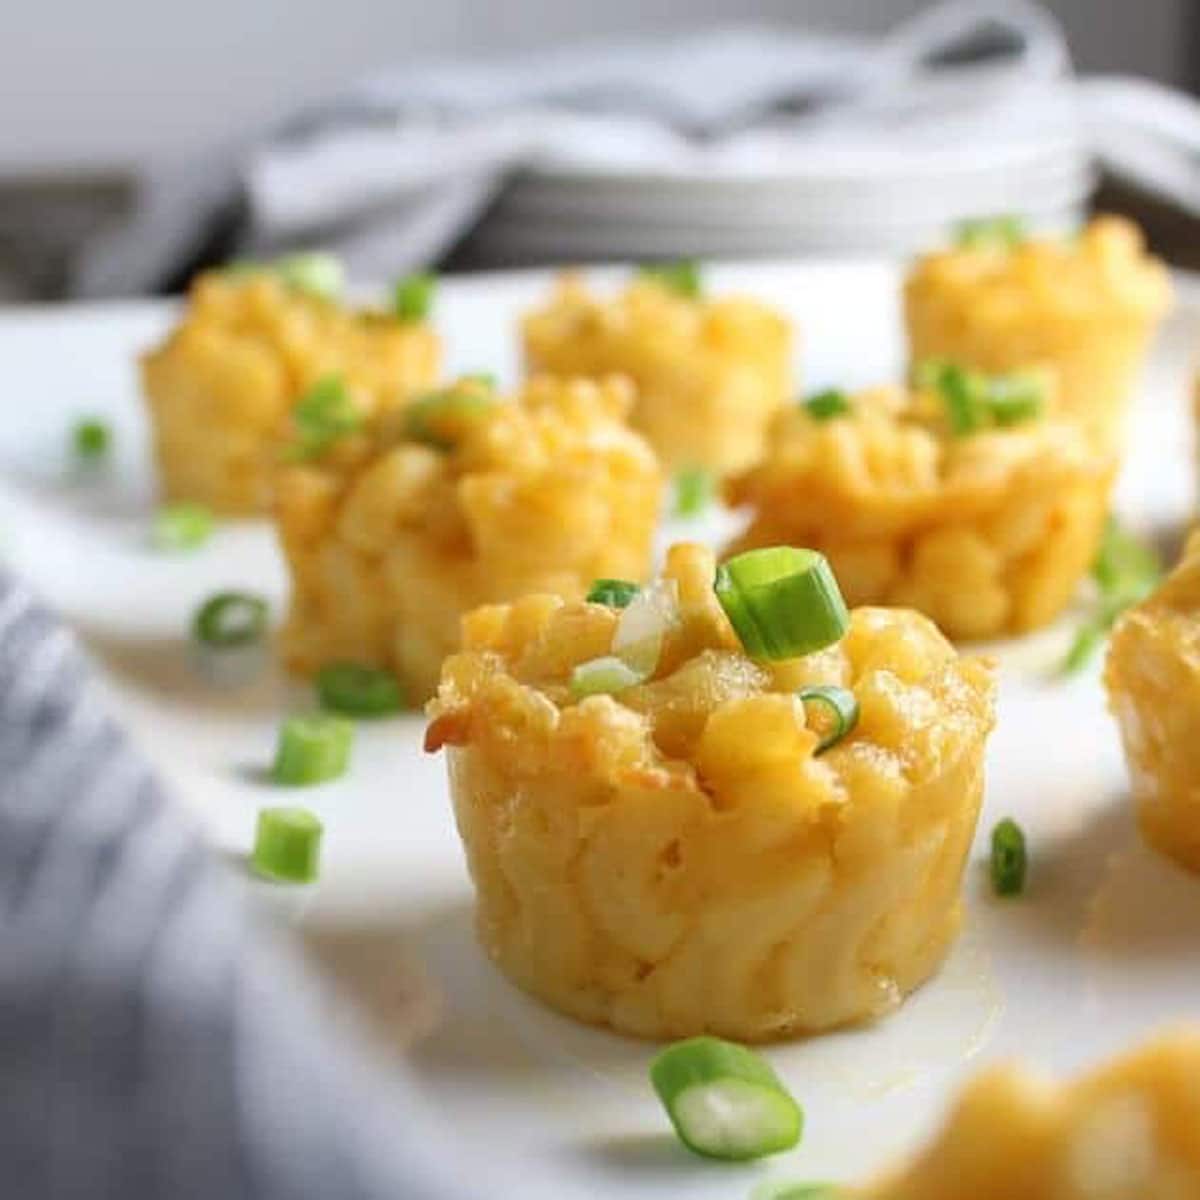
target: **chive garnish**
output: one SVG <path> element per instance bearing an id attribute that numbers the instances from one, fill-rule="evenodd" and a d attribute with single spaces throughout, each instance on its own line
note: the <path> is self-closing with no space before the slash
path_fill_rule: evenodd
<path id="1" fill-rule="evenodd" d="M 698 1155 L 735 1161 L 752 1159 L 790 1149 L 799 1143 L 803 1128 L 803 1112 L 766 1060 L 746 1047 L 704 1035 L 673 1044 L 660 1052 L 651 1063 L 650 1080 L 681 1142 Z"/>
<path id="2" fill-rule="evenodd" d="M 713 587 L 748 656 L 767 659 L 784 659 L 811 653 L 841 639 L 849 626 L 849 615 L 832 571 L 824 556 L 813 550 L 790 547 L 771 547 L 744 552 L 719 565 Z"/>
<path id="3" fill-rule="evenodd" d="M 404 708 L 404 693 L 397 678 L 389 671 L 349 662 L 327 665 L 318 672 L 315 683 L 320 705 L 324 710 L 348 716 L 364 718 L 378 717 L 398 712 Z"/>
<path id="4" fill-rule="evenodd" d="M 692 259 L 683 259 L 671 262 L 641 264 L 638 270 L 641 274 L 655 279 L 669 289 L 686 298 L 693 299 L 699 298 L 703 291 L 701 272 L 698 262 Z"/>
<path id="5" fill-rule="evenodd" d="M 353 723 L 340 717 L 316 715 L 287 718 L 280 729 L 272 774 L 275 783 L 290 786 L 309 786 L 332 780 L 344 774 L 348 767 L 354 729 Z"/>
<path id="6" fill-rule="evenodd" d="M 841 687 L 829 685 L 815 685 L 798 689 L 797 696 L 808 710 L 810 706 L 821 713 L 820 725 L 814 728 L 821 730 L 815 752 L 818 756 L 831 748 L 848 735 L 856 727 L 859 717 L 859 705 L 853 692 Z"/>
<path id="7" fill-rule="evenodd" d="M 393 294 L 393 312 L 401 322 L 416 322 L 425 320 L 431 313 L 437 286 L 437 275 L 431 272 L 413 273 L 395 283 Z"/>
<path id="8" fill-rule="evenodd" d="M 1000 896 L 1017 895 L 1023 890 L 1027 871 L 1027 856 L 1025 836 L 1019 825 L 1010 818 L 1004 818 L 993 828 L 991 839 L 990 871 L 994 892 Z"/>
<path id="9" fill-rule="evenodd" d="M 803 400 L 802 405 L 810 417 L 818 421 L 824 421 L 848 414 L 851 410 L 850 400 L 846 392 L 835 387 L 814 393 Z"/>
<path id="10" fill-rule="evenodd" d="M 594 581 L 586 596 L 587 602 L 602 604 L 615 608 L 626 608 L 640 590 L 639 584 L 624 580 L 607 578 L 602 578 Z"/>
<path id="11" fill-rule="evenodd" d="M 257 821 L 255 841 L 250 863 L 256 872 L 268 878 L 282 882 L 307 883 L 317 878 L 323 826 L 318 817 L 307 809 L 299 807 L 270 807 L 260 811 Z"/>

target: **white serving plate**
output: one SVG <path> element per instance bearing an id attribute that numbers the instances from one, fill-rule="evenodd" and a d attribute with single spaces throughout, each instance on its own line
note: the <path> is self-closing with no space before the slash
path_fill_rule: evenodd
<path id="1" fill-rule="evenodd" d="M 968 920 L 942 975 L 878 1025 L 773 1048 L 769 1055 L 808 1110 L 803 1146 L 766 1164 L 726 1167 L 690 1158 L 676 1146 L 644 1079 L 651 1047 L 559 1018 L 509 987 L 475 948 L 470 929 L 471 896 L 448 806 L 441 760 L 420 753 L 422 723 L 416 716 L 362 729 L 348 779 L 302 794 L 327 822 L 325 869 L 319 885 L 306 891 L 256 888 L 286 920 L 363 947 L 362 956 L 341 956 L 346 994 L 387 1005 L 391 946 L 417 945 L 444 994 L 443 1020 L 409 1060 L 419 1089 L 453 1141 L 453 1157 L 496 1195 L 538 1200 L 743 1197 L 763 1175 L 856 1180 L 925 1133 L 956 1086 L 985 1061 L 1020 1054 L 1059 1072 L 1092 1063 L 1165 1023 L 1200 1015 L 1200 883 L 1144 849 L 1132 829 L 1120 754 L 1095 671 L 1065 683 L 1051 673 L 1070 635 L 1069 622 L 998 651 L 1004 677 L 985 810 L 967 878 Z M 257 808 L 280 797 L 261 780 L 280 712 L 307 704 L 306 691 L 269 674 L 244 693 L 213 692 L 189 668 L 184 631 L 194 603 L 220 586 L 253 587 L 283 602 L 285 580 L 269 531 L 259 521 L 228 527 L 194 557 L 164 558 L 145 546 L 152 487 L 132 358 L 169 324 L 169 306 L 141 303 L 0 313 L 0 352 L 10 393 L 0 434 L 0 546 L 79 631 L 95 660 L 110 703 L 182 799 L 199 815 L 217 848 L 236 862 L 248 845 Z M 858 385 L 894 377 L 903 356 L 896 309 L 897 268 L 884 263 L 813 263 L 712 269 L 713 287 L 744 287 L 787 308 L 801 324 L 805 386 Z M 1193 348 L 1200 343 L 1200 287 L 1180 279 L 1181 305 L 1158 345 L 1138 406 L 1118 507 L 1137 526 L 1160 534 L 1176 533 L 1191 509 L 1193 491 L 1188 386 Z M 438 309 L 454 368 L 514 373 L 513 321 L 547 286 L 543 274 L 519 274 L 447 280 Z M 1034 869 L 1027 896 L 1004 903 L 990 898 L 984 869 L 986 834 L 995 820 L 1011 813 L 1029 834 Z M 120 432 L 117 470 L 101 480 L 75 478 L 66 469 L 65 430 L 82 411 L 104 414 Z M 716 522 L 689 529 L 690 536 L 714 535 Z"/>

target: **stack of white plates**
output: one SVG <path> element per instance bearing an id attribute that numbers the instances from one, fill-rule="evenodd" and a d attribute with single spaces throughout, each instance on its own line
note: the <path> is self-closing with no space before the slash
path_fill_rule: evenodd
<path id="1" fill-rule="evenodd" d="M 948 112 L 944 95 L 930 114 L 905 113 L 891 135 L 878 114 L 857 114 L 857 121 L 814 130 L 804 125 L 756 132 L 683 154 L 676 150 L 657 164 L 643 151 L 604 160 L 556 161 L 513 178 L 470 243 L 471 257 L 495 264 L 662 257 L 747 257 L 807 254 L 908 253 L 944 241 L 948 228 L 965 219 L 1002 214 L 1021 215 L 1034 229 L 1068 229 L 1080 221 L 1094 185 L 1094 167 L 1077 119 L 1072 87 L 1065 83 L 1010 93 Z"/>

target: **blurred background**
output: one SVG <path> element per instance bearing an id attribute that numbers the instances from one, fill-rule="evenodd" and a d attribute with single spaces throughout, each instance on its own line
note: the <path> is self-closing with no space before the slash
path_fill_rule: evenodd
<path id="1" fill-rule="evenodd" d="M 905 251 L 929 239 L 934 226 L 988 208 L 987 196 L 1029 198 L 1035 223 L 1063 223 L 1094 202 L 1137 214 L 1159 249 L 1180 264 L 1196 260 L 1200 119 L 1189 96 L 1200 88 L 1200 5 L 1194 0 L 1066 0 L 931 6 L 918 0 L 445 0 L 437 5 L 349 0 L 210 0 L 204 5 L 161 4 L 161 0 L 47 0 L 8 8 L 0 51 L 6 121 L 0 122 L 0 301 L 175 290 L 197 265 L 233 255 L 328 243 L 349 253 L 352 270 L 386 276 L 424 260 L 452 268 L 689 252 L 736 256 Z"/>

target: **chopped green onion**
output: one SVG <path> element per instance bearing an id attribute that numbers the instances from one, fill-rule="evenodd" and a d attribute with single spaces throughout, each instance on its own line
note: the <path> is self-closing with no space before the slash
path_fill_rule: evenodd
<path id="1" fill-rule="evenodd" d="M 674 478 L 675 497 L 674 512 L 677 517 L 684 518 L 695 517 L 704 511 L 712 502 L 715 492 L 716 481 L 712 472 L 702 466 L 680 470 Z"/>
<path id="2" fill-rule="evenodd" d="M 94 463 L 107 456 L 111 447 L 112 435 L 109 426 L 104 422 L 95 418 L 85 418 L 79 420 L 73 428 L 71 438 L 75 456 L 83 462 Z"/>
<path id="3" fill-rule="evenodd" d="M 1038 417 L 1042 412 L 1044 404 L 1044 391 L 1041 380 L 1035 376 L 1017 373 L 990 377 L 986 382 L 985 401 L 992 422 L 999 427 L 1006 428 Z"/>
<path id="4" fill-rule="evenodd" d="M 1084 668 L 1103 643 L 1106 634 L 1123 612 L 1149 595 L 1162 577 L 1162 564 L 1155 551 L 1122 528 L 1114 517 L 1110 516 L 1090 572 L 1101 593 L 1094 614 L 1080 627 L 1062 664 L 1063 674 L 1074 674 Z"/>
<path id="5" fill-rule="evenodd" d="M 483 418 L 496 402 L 488 389 L 482 389 L 477 385 L 470 388 L 454 387 L 426 395 L 416 400 L 405 409 L 405 431 L 410 438 L 441 450 L 451 450 L 462 435 L 465 428 Z"/>
<path id="6" fill-rule="evenodd" d="M 602 578 L 594 581 L 586 597 L 586 602 L 602 604 L 615 608 L 626 608 L 641 589 L 638 584 L 625 580 Z"/>
<path id="7" fill-rule="evenodd" d="M 957 364 L 938 358 L 919 363 L 913 373 L 914 386 L 936 392 L 943 404 L 951 431 L 957 436 L 965 436 L 992 427 L 1007 428 L 1040 415 L 1044 402 L 1043 385 L 1036 376 L 1020 373 L 990 376 L 967 370 Z"/>
<path id="8" fill-rule="evenodd" d="M 300 807 L 268 807 L 258 813 L 255 841 L 251 861 L 256 872 L 273 880 L 298 883 L 311 882 L 317 878 L 323 826 L 319 818 L 308 809 Z"/>
<path id="9" fill-rule="evenodd" d="M 747 1160 L 790 1149 L 801 1140 L 804 1113 L 763 1057 L 742 1046 L 705 1035 L 675 1043 L 660 1052 L 650 1065 L 650 1080 L 682 1143 L 698 1155 L 729 1160 Z"/>
<path id="10" fill-rule="evenodd" d="M 462 382 L 475 384 L 489 391 L 495 391 L 498 387 L 498 379 L 494 372 L 479 371 L 466 374 L 460 377 Z"/>
<path id="11" fill-rule="evenodd" d="M 1011 250 L 1027 238 L 1027 230 L 1024 220 L 1014 214 L 962 221 L 955 228 L 955 243 L 965 249 Z"/>
<path id="12" fill-rule="evenodd" d="M 1020 827 L 1012 819 L 1006 818 L 998 823 L 992 831 L 990 869 L 993 888 L 998 896 L 1009 896 L 1019 894 L 1023 889 L 1027 871 L 1027 858 L 1025 837 Z"/>
<path id="13" fill-rule="evenodd" d="M 849 627 L 849 615 L 832 571 L 824 556 L 813 550 L 782 546 L 747 551 L 718 566 L 713 589 L 749 656 L 768 659 L 785 659 L 811 653 L 839 640 Z"/>
<path id="14" fill-rule="evenodd" d="M 622 659 L 614 655 L 608 655 L 579 664 L 573 670 L 570 682 L 571 693 L 576 699 L 599 693 L 615 693 L 644 682 L 646 675 L 636 670 Z"/>
<path id="15" fill-rule="evenodd" d="M 337 299 L 342 294 L 345 284 L 345 274 L 343 265 L 337 257 L 327 253 L 310 252 L 290 255 L 276 261 L 273 265 L 273 270 L 286 285 L 306 294 L 329 300 Z"/>
<path id="16" fill-rule="evenodd" d="M 827 1183 L 817 1183 L 780 1180 L 766 1180 L 755 1188 L 751 1194 L 751 1200 L 837 1200 L 840 1193 L 837 1186 Z"/>
<path id="17" fill-rule="evenodd" d="M 1100 545 L 1091 570 L 1092 576 L 1103 591 L 1110 594 L 1140 593 L 1137 598 L 1142 599 L 1159 581 L 1162 571 L 1161 561 L 1153 549 L 1122 528 L 1111 514 L 1107 521 Z"/>
<path id="18" fill-rule="evenodd" d="M 671 262 L 642 264 L 638 269 L 641 274 L 655 279 L 665 287 L 686 298 L 693 299 L 699 298 L 702 293 L 702 280 L 699 264 L 690 258 Z"/>
<path id="19" fill-rule="evenodd" d="M 958 436 L 966 436 L 983 428 L 986 422 L 986 412 L 977 379 L 955 364 L 944 364 L 937 387 L 945 408 L 951 431 Z"/>
<path id="20" fill-rule="evenodd" d="M 267 603 L 263 598 L 246 592 L 226 591 L 214 595 L 205 601 L 194 614 L 192 625 L 193 636 L 196 641 L 207 646 L 222 648 L 247 645 L 262 640 L 266 632 L 269 611 Z"/>
<path id="21" fill-rule="evenodd" d="M 809 416 L 818 421 L 823 421 L 848 414 L 851 410 L 850 400 L 846 392 L 840 389 L 830 388 L 815 393 L 803 400 L 802 404 Z"/>
<path id="22" fill-rule="evenodd" d="M 280 729 L 272 775 L 276 783 L 292 786 L 308 786 L 332 780 L 344 774 L 348 767 L 354 729 L 352 722 L 339 717 L 318 715 L 293 717 L 286 719 Z"/>
<path id="23" fill-rule="evenodd" d="M 859 717 L 859 704 L 852 691 L 838 686 L 813 685 L 799 689 L 797 696 L 806 707 L 812 705 L 820 709 L 825 715 L 825 731 L 820 737 L 815 753 L 822 754 L 847 736 L 857 725 Z"/>
<path id="24" fill-rule="evenodd" d="M 396 283 L 393 295 L 393 307 L 396 318 L 404 322 L 414 322 L 426 320 L 431 312 L 437 285 L 437 275 L 431 272 L 420 272 L 404 277 Z"/>
<path id="25" fill-rule="evenodd" d="M 1078 630 L 1062 663 L 1063 674 L 1075 674 L 1083 670 L 1093 658 L 1103 644 L 1107 630 L 1099 621 L 1089 621 Z"/>
<path id="26" fill-rule="evenodd" d="M 298 437 L 293 449 L 294 458 L 305 459 L 318 456 L 337 440 L 357 430 L 362 425 L 362 416 L 356 407 L 343 381 L 339 376 L 331 375 L 318 380 L 301 398 L 293 410 L 292 418 Z"/>
<path id="27" fill-rule="evenodd" d="M 209 540 L 216 526 L 212 512 L 204 506 L 193 502 L 182 502 L 165 506 L 155 514 L 152 529 L 152 540 L 155 546 L 166 551 L 183 551 L 197 548 Z"/>
<path id="28" fill-rule="evenodd" d="M 319 671 L 316 678 L 316 689 L 321 707 L 328 711 L 356 717 L 377 717 L 397 712 L 405 707 L 405 697 L 399 682 L 391 672 L 359 664 L 346 662 L 328 665 Z"/>

